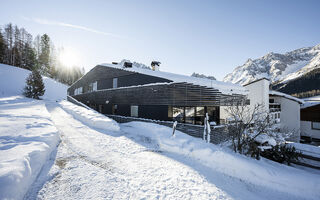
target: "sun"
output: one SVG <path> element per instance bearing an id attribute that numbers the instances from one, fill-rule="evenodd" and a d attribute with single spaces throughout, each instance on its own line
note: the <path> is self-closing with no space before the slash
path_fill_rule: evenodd
<path id="1" fill-rule="evenodd" d="M 74 49 L 68 48 L 64 48 L 64 50 L 63 48 L 59 54 L 59 61 L 66 67 L 71 67 L 77 65 L 78 62 L 79 64 L 79 57 L 76 52 L 76 51 L 72 50 Z"/>

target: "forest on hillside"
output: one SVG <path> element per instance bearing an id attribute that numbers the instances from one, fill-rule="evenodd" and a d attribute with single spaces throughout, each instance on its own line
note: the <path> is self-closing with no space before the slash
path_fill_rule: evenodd
<path id="1" fill-rule="evenodd" d="M 83 67 L 75 66 L 66 66 L 60 62 L 58 58 L 59 50 L 55 46 L 50 38 L 48 34 L 38 35 L 34 37 L 23 28 L 19 28 L 17 25 L 13 25 L 10 23 L 5 25 L 4 25 L 2 29 L 0 27 L 0 63 L 6 64 L 30 70 L 38 70 L 42 75 L 47 76 L 65 84 L 70 85 L 83 76 L 85 72 Z"/>
<path id="2" fill-rule="evenodd" d="M 311 97 L 313 96 L 320 95 L 320 88 L 319 90 L 320 82 L 320 68 L 315 68 L 315 69 L 311 71 L 296 79 L 290 81 L 284 84 L 276 84 L 272 86 L 272 89 L 292 95 L 301 98 Z"/>

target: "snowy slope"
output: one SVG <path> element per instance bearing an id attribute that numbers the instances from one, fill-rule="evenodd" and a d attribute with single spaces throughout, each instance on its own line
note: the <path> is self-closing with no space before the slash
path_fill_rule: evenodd
<path id="1" fill-rule="evenodd" d="M 24 87 L 25 87 L 25 81 L 27 77 L 30 73 L 30 72 L 31 71 L 20 68 L 4 64 L 0 64 L 0 96 L 12 96 L 21 95 Z M 47 99 L 61 99 L 66 98 L 66 95 L 68 86 L 67 86 L 47 77 L 43 77 L 43 80 L 45 84 L 45 91 L 46 89 L 44 96 L 40 98 Z"/>
<path id="2" fill-rule="evenodd" d="M 245 84 L 250 82 L 259 78 L 265 77 L 269 78 L 273 82 L 282 82 L 284 83 L 290 80 L 297 78 L 314 69 L 320 67 L 320 44 L 313 47 L 303 48 L 282 54 L 272 52 L 260 58 L 254 60 L 250 59 L 244 64 L 235 68 L 233 72 L 229 74 L 224 77 L 223 81 L 228 82 L 241 84 Z"/>
<path id="3" fill-rule="evenodd" d="M 58 132 L 51 120 L 50 115 L 46 108 L 44 101 L 26 98 L 21 95 L 23 89 L 25 85 L 25 80 L 30 71 L 8 65 L 0 64 L 0 199 L 22 199 L 25 194 L 51 156 L 59 142 L 59 137 Z M 46 101 L 50 101 L 60 99 L 66 97 L 66 86 L 44 76 L 46 91 L 43 97 Z"/>

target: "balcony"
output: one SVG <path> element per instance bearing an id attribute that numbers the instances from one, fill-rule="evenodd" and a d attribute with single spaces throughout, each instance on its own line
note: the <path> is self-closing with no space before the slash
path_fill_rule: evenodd
<path id="1" fill-rule="evenodd" d="M 277 103 L 269 103 L 269 112 L 272 113 L 277 112 L 281 112 L 281 104 Z"/>

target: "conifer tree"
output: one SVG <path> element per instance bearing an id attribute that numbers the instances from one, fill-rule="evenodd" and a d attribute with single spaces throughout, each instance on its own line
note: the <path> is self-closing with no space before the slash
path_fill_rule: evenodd
<path id="1" fill-rule="evenodd" d="M 33 70 L 31 74 L 27 77 L 26 82 L 26 86 L 25 86 L 23 94 L 27 97 L 30 98 L 39 99 L 39 97 L 44 95 L 45 91 L 45 88 L 42 77 L 38 71 L 37 70 Z"/>
<path id="2" fill-rule="evenodd" d="M 0 63 L 4 63 L 5 61 L 6 46 L 3 35 L 2 36 L 2 32 L 0 28 Z"/>

